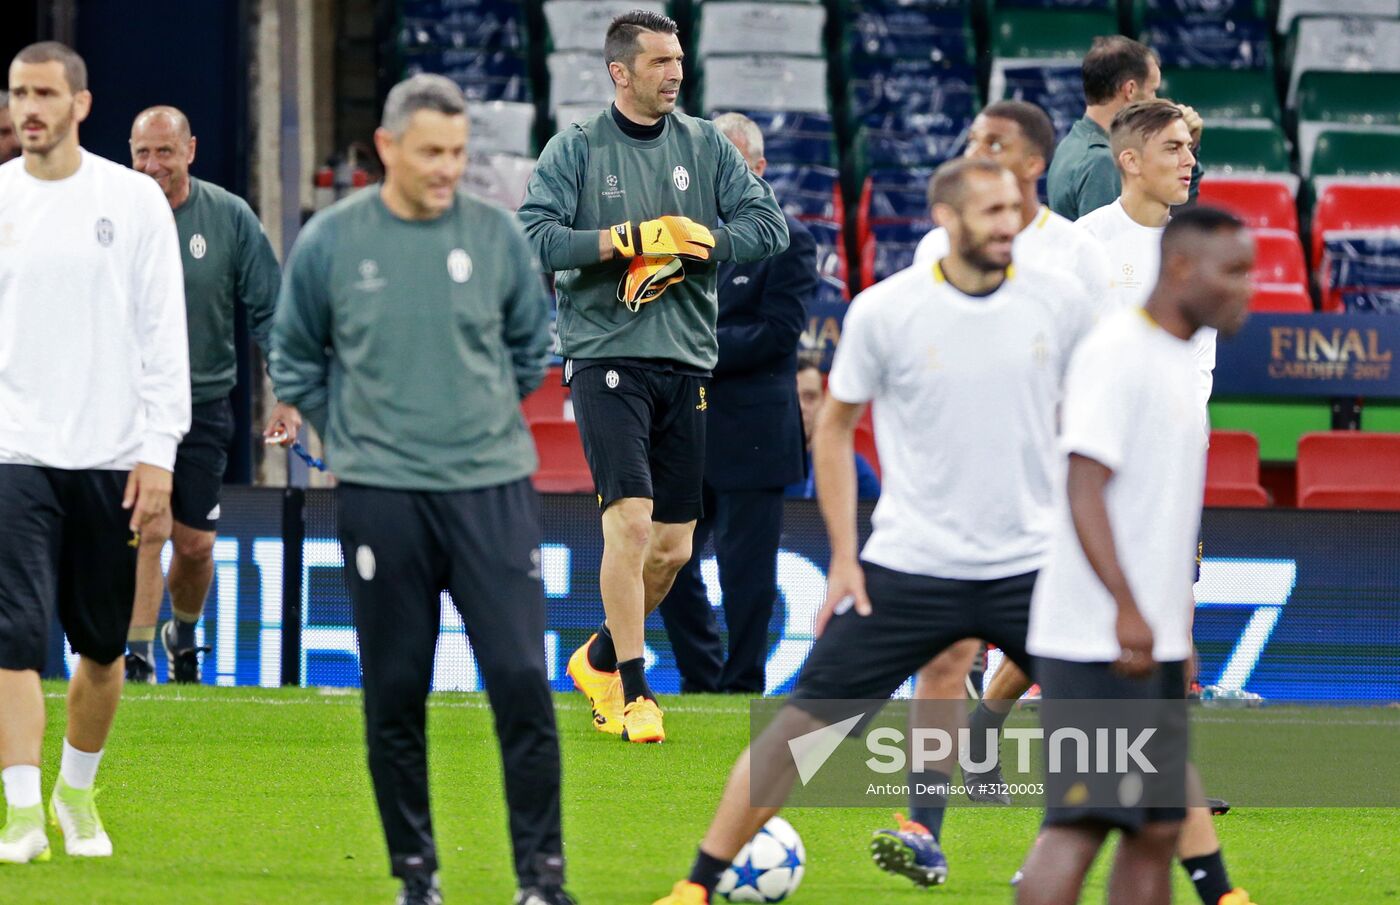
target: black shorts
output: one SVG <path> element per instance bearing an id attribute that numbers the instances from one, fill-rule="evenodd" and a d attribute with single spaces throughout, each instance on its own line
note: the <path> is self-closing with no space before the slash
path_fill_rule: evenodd
<path id="1" fill-rule="evenodd" d="M 128 472 L 99 470 L 68 470 L 0 463 L 0 669 L 43 670 L 55 611 L 74 652 L 104 665 L 124 655 L 135 587 L 136 541 L 129 528 L 130 514 L 121 507 Z"/>
<path id="2" fill-rule="evenodd" d="M 853 610 L 832 618 L 806 660 L 791 697 L 800 708 L 802 700 L 885 699 L 939 653 L 963 638 L 980 638 L 994 644 L 1027 672 L 1031 666 L 1025 648 L 1031 597 L 1037 572 L 990 580 L 956 580 L 908 574 L 864 562 L 865 585 L 873 611 L 863 618 Z"/>
<path id="3" fill-rule="evenodd" d="M 231 403 L 226 399 L 193 405 L 190 429 L 179 445 L 174 466 L 171 508 L 174 521 L 203 532 L 215 530 L 220 513 L 221 490 L 228 459 L 228 449 L 234 433 L 234 418 Z"/>
<path id="4" fill-rule="evenodd" d="M 653 500 L 653 522 L 685 523 L 703 516 L 702 489 L 705 443 L 706 377 L 647 366 L 629 366 L 624 362 L 569 361 L 565 370 L 585 454 L 593 477 L 601 509 L 629 496 Z"/>
<path id="5" fill-rule="evenodd" d="M 1101 824 L 1131 832 L 1153 822 L 1175 822 L 1185 819 L 1185 771 L 1189 747 L 1187 713 L 1184 699 L 1185 665 L 1183 661 L 1163 662 L 1145 679 L 1124 678 L 1113 671 L 1109 663 L 1036 658 L 1034 675 L 1042 690 L 1041 717 L 1046 740 L 1060 730 L 1077 730 L 1093 740 L 1097 729 L 1109 728 L 1111 734 L 1126 727 L 1131 739 L 1147 728 L 1155 730 L 1141 750 L 1158 772 L 1151 774 L 1140 773 L 1125 786 L 1123 774 L 1095 770 L 1095 761 L 1085 773 L 1069 770 L 1046 774 L 1047 825 Z M 1123 795 L 1140 790 L 1140 804 L 1125 806 Z"/>

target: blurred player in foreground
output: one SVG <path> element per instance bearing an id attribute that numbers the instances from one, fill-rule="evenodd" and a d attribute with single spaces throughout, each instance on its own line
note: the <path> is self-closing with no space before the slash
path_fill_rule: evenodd
<path id="1" fill-rule="evenodd" d="M 154 652 L 155 623 L 168 580 L 173 616 L 160 633 L 171 682 L 200 682 L 199 649 L 195 633 L 214 575 L 213 553 L 228 446 L 234 433 L 234 412 L 228 398 L 237 380 L 234 340 L 235 304 L 240 300 L 247 311 L 250 333 L 267 355 L 279 280 L 278 262 L 256 216 L 244 200 L 211 183 L 190 176 L 198 143 L 183 112 L 173 107 L 159 106 L 146 109 L 133 120 L 130 141 L 133 168 L 155 178 L 174 212 L 183 266 L 192 389 L 192 422 L 176 453 L 170 514 L 142 536 L 138 554 L 136 599 L 128 636 L 127 681 L 155 683 Z M 159 555 L 167 539 L 174 542 L 167 580 L 162 578 Z"/>
<path id="2" fill-rule="evenodd" d="M 645 678 L 644 618 L 665 598 L 678 571 L 690 560 L 694 525 L 703 512 L 706 382 L 717 360 L 717 262 L 758 260 L 781 252 L 789 245 L 786 223 L 769 187 L 751 173 L 739 151 L 708 121 L 674 112 L 684 70 L 675 21 L 656 13 L 634 10 L 614 19 L 607 32 L 603 55 L 615 88 L 614 104 L 591 119 L 568 126 L 548 142 L 531 177 L 519 216 L 546 271 L 557 273 L 559 348 L 601 511 L 604 550 L 598 578 L 606 619 L 569 660 L 568 673 L 591 703 L 595 728 L 637 743 L 665 741 L 663 714 Z"/>
<path id="3" fill-rule="evenodd" d="M 784 798 L 796 771 L 786 741 L 824 726 L 823 702 L 858 699 L 877 709 L 912 673 L 963 637 L 986 638 L 1028 668 L 1024 644 L 1032 587 L 1048 547 L 1055 452 L 1055 412 L 1064 368 L 1072 350 L 1093 322 L 1093 307 L 1078 284 L 1054 272 L 1012 269 L 1012 242 L 1022 226 L 1022 195 L 1014 176 L 994 161 L 961 158 L 938 168 L 929 188 L 933 216 L 949 232 L 949 254 L 932 265 L 911 267 L 860 294 L 846 316 L 814 445 L 819 499 L 832 547 L 827 599 L 816 623 L 819 635 L 788 704 L 736 764 L 690 873 L 658 905 L 706 905 L 725 867 L 778 807 L 754 805 L 751 776 L 776 799 Z M 858 558 L 853 434 L 864 407 L 872 400 L 884 480 L 870 538 Z"/>
<path id="4" fill-rule="evenodd" d="M 271 374 L 280 399 L 299 411 L 271 419 L 266 435 L 288 445 L 296 439 L 301 411 L 325 440 L 327 464 L 338 476 L 337 515 L 361 658 L 369 765 L 394 874 L 402 880 L 401 905 L 441 903 L 427 774 L 426 713 L 444 590 L 460 612 L 490 698 L 502 757 L 520 905 L 567 905 L 560 823 L 560 758 L 544 653 L 545 606 L 541 580 L 539 499 L 528 481 L 538 462 L 518 405 L 546 373 L 549 313 L 537 266 L 518 225 L 507 212 L 468 197 L 458 186 L 465 169 L 468 127 L 462 90 L 443 76 L 419 75 L 396 85 L 389 93 L 374 142 L 387 170 L 384 184 L 356 193 L 312 217 L 289 256 L 275 323 Z"/>
<path id="5" fill-rule="evenodd" d="M 1243 323 L 1252 289 L 1253 243 L 1242 223 L 1222 211 L 1198 208 L 1174 219 L 1162 233 L 1161 274 L 1143 307 L 1133 306 L 1106 317 L 1073 356 L 1066 382 L 1061 445 L 1070 458 L 1067 490 L 1060 503 L 1051 556 L 1036 587 L 1027 646 L 1037 659 L 1035 673 L 1043 689 L 1047 736 L 1057 729 L 1051 705 L 1059 699 L 1182 699 L 1186 688 L 1186 666 L 1191 653 L 1193 567 L 1182 553 L 1199 528 L 1203 493 L 1207 436 L 1200 430 L 1197 371 L 1191 339 L 1204 326 L 1232 335 Z M 1169 805 L 1105 808 L 1078 805 L 1072 789 L 1068 795 L 1047 794 L 1046 828 L 1025 864 L 1017 898 L 1020 905 L 1061 905 L 1078 899 L 1085 875 L 1110 830 L 1123 831 L 1108 889 L 1108 902 L 1153 905 L 1171 900 L 1170 865 L 1186 809 Z M 1248 902 L 1247 893 L 1232 891 L 1219 902 Z M 1185 748 L 1185 725 L 1175 742 Z"/>
<path id="6" fill-rule="evenodd" d="M 0 425 L 0 765 L 8 811 L 0 839 L 0 862 L 47 860 L 50 854 L 41 808 L 40 761 L 46 710 L 39 680 L 55 611 L 78 661 L 70 683 L 62 761 L 49 807 L 70 856 L 109 857 L 114 849 L 95 807 L 94 781 L 123 688 L 123 653 L 133 597 L 137 547 L 142 533 L 167 517 L 176 449 L 190 422 L 187 336 L 176 230 L 169 206 L 151 179 L 81 149 L 77 130 L 92 105 L 84 60 L 62 44 L 44 41 L 19 51 L 8 71 L 12 110 L 20 132 L 23 156 L 0 167 L 0 411 L 6 414 Z"/>
<path id="7" fill-rule="evenodd" d="M 1011 250 L 1014 266 L 1056 272 L 1079 284 L 1080 292 L 1095 305 L 1101 305 L 1109 285 L 1108 262 L 1095 237 L 1038 202 L 1037 185 L 1054 155 L 1054 126 L 1040 107 L 1020 101 L 1000 101 L 983 109 L 970 127 L 965 157 L 997 161 L 1015 175 L 1021 195 L 1019 227 Z M 897 828 L 877 833 L 871 844 L 873 857 L 880 868 L 904 876 L 922 887 L 946 882 L 948 866 L 939 842 L 947 795 L 934 793 L 911 796 L 909 819 L 897 815 Z M 986 762 L 986 729 L 1000 727 L 1011 707 L 1031 683 L 1013 661 L 1004 658 L 985 694 L 996 703 L 979 703 L 970 720 L 970 761 Z M 968 639 L 955 644 L 918 672 L 913 693 L 916 700 L 963 701 L 968 671 L 979 652 L 980 640 Z M 963 780 L 974 800 L 1010 802 L 1010 796 L 999 790 L 1003 782 L 996 763 L 984 774 L 964 774 Z M 940 226 L 927 234 L 916 249 L 915 267 L 929 267 L 949 253 L 949 230 Z M 932 769 L 910 772 L 910 789 L 936 789 L 947 785 L 952 777 Z"/>

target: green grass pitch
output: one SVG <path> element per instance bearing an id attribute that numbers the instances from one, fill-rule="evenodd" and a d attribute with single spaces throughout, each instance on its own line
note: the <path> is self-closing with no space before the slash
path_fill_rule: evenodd
<path id="1" fill-rule="evenodd" d="M 365 767 L 359 696 L 303 690 L 184 688 L 128 688 L 98 781 L 102 813 L 117 850 L 112 859 L 85 861 L 64 857 L 56 830 L 50 830 L 56 856 L 50 863 L 0 867 L 0 902 L 28 905 L 148 905 L 155 902 L 204 901 L 228 905 L 390 903 L 395 895 Z M 729 766 L 748 738 L 747 702 L 717 697 L 667 698 L 669 743 L 659 746 L 632 746 L 592 731 L 581 695 L 557 697 L 565 766 L 565 835 L 571 888 L 583 905 L 648 905 L 686 872 Z M 1217 821 L 1234 880 L 1263 904 L 1400 902 L 1400 810 L 1241 809 Z M 870 832 L 891 822 L 884 811 L 806 808 L 785 812 L 807 844 L 808 872 L 794 905 L 938 902 L 972 905 L 1011 902 L 1009 880 L 1038 826 L 1038 813 L 1028 809 L 954 809 L 944 830 L 952 877 L 943 888 L 923 892 L 872 867 L 865 848 Z M 513 891 L 497 755 L 484 695 L 443 694 L 432 697 L 430 728 L 434 815 L 447 903 L 509 903 Z M 45 739 L 45 794 L 54 782 L 63 717 L 63 684 L 47 683 L 50 725 Z M 1084 901 L 1102 902 L 1105 859 L 1100 859 Z M 1196 901 L 1186 877 L 1176 869 L 1177 902 Z"/>

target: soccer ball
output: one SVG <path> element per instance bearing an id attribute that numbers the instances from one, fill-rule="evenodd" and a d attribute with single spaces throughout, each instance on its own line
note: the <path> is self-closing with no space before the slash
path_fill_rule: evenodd
<path id="1" fill-rule="evenodd" d="M 730 902 L 747 903 L 776 903 L 786 899 L 797 890 L 805 869 L 805 850 L 799 835 L 787 821 L 780 817 L 772 817 L 743 848 L 722 876 L 716 890 Z"/>

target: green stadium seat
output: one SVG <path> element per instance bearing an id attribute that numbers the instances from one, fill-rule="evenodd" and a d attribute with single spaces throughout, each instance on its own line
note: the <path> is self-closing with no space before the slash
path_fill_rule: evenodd
<path id="1" fill-rule="evenodd" d="M 1291 173 L 1290 155 L 1286 137 L 1279 125 L 1235 127 L 1215 126 L 1206 129 L 1203 134 L 1201 152 L 1202 165 L 1208 170 L 1232 173 Z"/>
<path id="2" fill-rule="evenodd" d="M 991 41 L 993 57 L 1005 58 L 1040 59 L 1080 59 L 1085 54 L 1096 36 L 1118 34 L 1117 16 L 1110 12 L 1032 9 L 1008 9 L 995 12 Z"/>
<path id="3" fill-rule="evenodd" d="M 1331 429 L 1331 404 L 1324 400 L 1296 400 L 1240 401 L 1213 399 L 1209 405 L 1212 428 L 1216 430 L 1242 430 L 1254 433 L 1258 438 L 1260 459 L 1267 462 L 1290 462 L 1296 459 L 1298 440 L 1305 433 Z"/>
<path id="4" fill-rule="evenodd" d="M 1193 107 L 1207 122 L 1226 121 L 1233 123 L 1252 121 L 1281 123 L 1280 107 L 1275 90 L 1272 73 L 1266 70 L 1246 70 L 1230 71 L 1195 69 L 1172 69 L 1163 71 L 1159 95 Z"/>
<path id="5" fill-rule="evenodd" d="M 1400 133 L 1365 131 L 1329 131 L 1321 132 L 1318 137 L 1311 161 L 1311 169 L 1305 174 L 1312 176 L 1345 176 L 1349 177 L 1400 176 Z"/>
<path id="6" fill-rule="evenodd" d="M 1400 126 L 1400 72 L 1339 72 L 1311 71 L 1301 75 L 1298 88 L 1297 118 L 1299 122 L 1328 122 L 1370 126 L 1380 125 Z"/>

